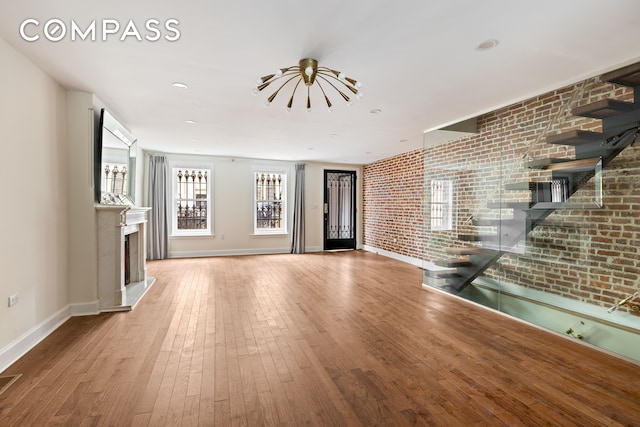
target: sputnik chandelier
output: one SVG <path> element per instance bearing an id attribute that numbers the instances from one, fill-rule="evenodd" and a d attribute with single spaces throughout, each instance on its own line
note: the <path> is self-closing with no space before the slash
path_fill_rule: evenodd
<path id="1" fill-rule="evenodd" d="M 287 106 L 287 111 L 291 111 L 292 106 L 295 94 L 301 82 L 303 82 L 307 88 L 307 101 L 306 105 L 307 111 L 311 111 L 310 89 L 316 82 L 323 95 L 329 112 L 333 110 L 333 105 L 328 96 L 323 85 L 325 83 L 339 93 L 349 106 L 353 100 L 349 95 L 361 98 L 362 94 L 360 90 L 361 82 L 346 76 L 343 73 L 326 67 L 318 66 L 318 61 L 311 58 L 305 58 L 300 60 L 298 65 L 279 69 L 274 74 L 270 74 L 262 77 L 257 80 L 257 87 L 253 89 L 254 96 L 273 83 L 277 81 L 283 83 L 265 100 L 265 106 L 269 106 L 273 101 L 281 90 L 291 82 L 295 82 Z M 351 94 L 347 94 L 345 89 L 351 92 Z"/>

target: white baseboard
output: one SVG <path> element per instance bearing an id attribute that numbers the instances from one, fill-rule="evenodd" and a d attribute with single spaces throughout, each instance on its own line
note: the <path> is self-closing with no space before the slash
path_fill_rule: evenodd
<path id="1" fill-rule="evenodd" d="M 95 300 L 97 301 L 82 303 L 70 304 L 69 307 L 71 316 L 76 317 L 74 316 L 79 316 L 96 315 L 100 313 L 99 306 L 99 300 Z"/>
<path id="2" fill-rule="evenodd" d="M 424 264 L 424 261 L 414 258 L 381 249 L 366 245 L 362 246 L 365 251 L 372 252 L 391 258 L 410 264 L 414 265 L 418 267 L 423 268 Z"/>
<path id="3" fill-rule="evenodd" d="M 197 251 L 173 251 L 169 253 L 169 258 L 183 258 L 206 257 L 227 256 L 250 255 L 273 254 L 289 253 L 291 248 L 265 248 L 263 249 L 239 249 L 219 250 Z"/>
<path id="4" fill-rule="evenodd" d="M 287 254 L 291 251 L 290 247 L 282 248 L 261 248 L 239 249 L 216 250 L 198 251 L 173 251 L 169 253 L 169 258 L 188 258 L 205 257 L 228 256 L 253 255 L 278 254 Z M 316 248 L 306 248 L 306 252 L 314 252 Z"/>
<path id="5" fill-rule="evenodd" d="M 50 334 L 71 317 L 71 311 L 70 306 L 67 306 L 60 310 L 38 325 L 35 326 L 13 342 L 8 345 L 4 348 L 0 350 L 0 373 L 5 370 Z"/>
<path id="6" fill-rule="evenodd" d="M 99 314 L 98 305 L 98 300 L 93 302 L 70 304 L 60 310 L 52 315 L 47 319 L 32 328 L 17 339 L 2 349 L 0 349 L 0 374 L 39 343 L 53 332 L 70 318 L 77 316 L 94 315 Z"/>

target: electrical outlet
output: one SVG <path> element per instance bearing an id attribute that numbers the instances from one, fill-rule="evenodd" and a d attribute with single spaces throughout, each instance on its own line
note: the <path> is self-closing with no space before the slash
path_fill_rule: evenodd
<path id="1" fill-rule="evenodd" d="M 8 297 L 8 307 L 12 307 L 14 305 L 18 303 L 18 295 L 16 294 Z"/>

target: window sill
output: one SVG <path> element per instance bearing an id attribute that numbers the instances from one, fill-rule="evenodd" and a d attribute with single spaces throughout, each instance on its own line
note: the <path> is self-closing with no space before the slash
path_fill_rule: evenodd
<path id="1" fill-rule="evenodd" d="M 263 238 L 278 237 L 280 238 L 289 236 L 289 233 L 283 232 L 279 233 L 261 233 L 257 234 L 255 233 L 249 234 L 250 238 Z"/>
<path id="2" fill-rule="evenodd" d="M 204 233 L 202 234 L 181 234 L 171 235 L 170 234 L 169 239 L 174 240 L 186 239 L 201 238 L 215 238 L 216 235 L 212 233 Z"/>

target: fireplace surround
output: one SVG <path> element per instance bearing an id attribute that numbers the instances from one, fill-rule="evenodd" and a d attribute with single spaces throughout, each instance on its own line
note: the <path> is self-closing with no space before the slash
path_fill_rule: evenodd
<path id="1" fill-rule="evenodd" d="M 104 312 L 109 311 L 122 311 L 131 310 L 147 291 L 153 281 L 148 278 L 146 272 L 146 237 L 147 215 L 150 208 L 115 205 L 97 205 L 98 263 L 98 288 L 99 310 Z"/>

